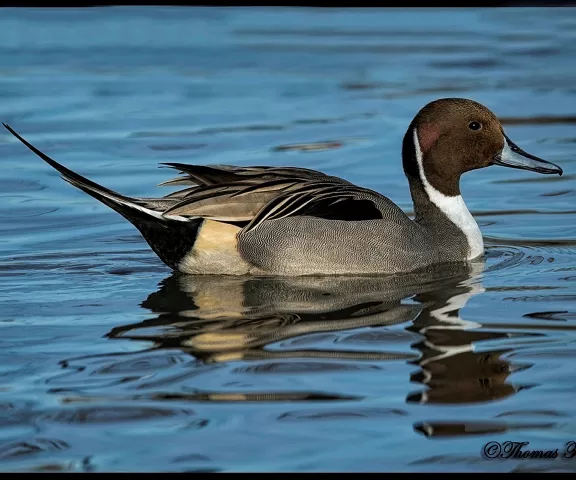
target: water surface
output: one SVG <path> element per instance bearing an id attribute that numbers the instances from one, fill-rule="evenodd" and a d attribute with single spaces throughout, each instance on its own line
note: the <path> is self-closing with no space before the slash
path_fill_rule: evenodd
<path id="1" fill-rule="evenodd" d="M 576 181 L 576 17 L 574 9 L 422 9 L 126 8 L 80 9 L 3 9 L 0 16 L 0 119 L 67 166 L 125 195 L 157 195 L 156 184 L 174 175 L 155 167 L 162 162 L 289 165 L 319 169 L 382 192 L 410 213 L 412 205 L 398 155 L 405 128 L 418 109 L 437 97 L 464 96 L 484 103 L 501 117 L 509 136 L 524 149 L 563 166 L 563 177 L 495 167 L 465 175 L 463 193 L 484 234 L 487 257 L 465 269 L 449 269 L 427 276 L 272 279 L 194 277 L 171 274 L 126 220 L 69 185 L 5 131 L 0 131 L 0 470 L 10 471 L 574 471 L 576 463 L 568 459 L 486 459 L 481 452 L 486 442 L 527 441 L 531 450 L 559 449 L 576 438 Z"/>

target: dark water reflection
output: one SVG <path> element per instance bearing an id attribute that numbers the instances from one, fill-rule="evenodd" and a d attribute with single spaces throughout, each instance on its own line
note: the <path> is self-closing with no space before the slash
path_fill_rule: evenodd
<path id="1" fill-rule="evenodd" d="M 497 404 L 539 384 L 512 377 L 535 366 L 529 359 L 514 360 L 514 353 L 535 341 L 550 342 L 550 335 L 528 324 L 506 325 L 496 322 L 491 328 L 466 318 L 462 313 L 469 303 L 487 292 L 485 277 L 489 272 L 508 268 L 515 257 L 504 252 L 490 254 L 487 266 L 481 261 L 467 267 L 451 266 L 424 273 L 385 277 L 337 277 L 259 278 L 171 275 L 160 282 L 159 288 L 140 303 L 150 314 L 144 320 L 115 326 L 105 336 L 117 343 L 114 353 L 72 356 L 61 362 L 63 373 L 48 380 L 52 393 L 58 394 L 65 407 L 39 416 L 44 427 L 55 424 L 118 425 L 143 422 L 148 425 L 178 418 L 175 435 L 215 429 L 215 440 L 226 434 L 220 415 L 256 416 L 256 424 L 247 423 L 248 432 L 239 432 L 240 439 L 267 429 L 273 440 L 279 434 L 273 424 L 284 425 L 299 442 L 311 436 L 329 444 L 338 444 L 351 435 L 346 426 L 371 442 L 383 441 L 392 449 L 408 440 L 388 436 L 405 425 L 424 438 L 456 438 L 558 430 L 568 415 L 542 405 L 502 411 Z M 195 465 L 221 458 L 220 448 L 210 442 L 192 447 L 194 454 L 182 454 L 177 461 Z M 464 418 L 422 407 L 463 407 L 466 413 L 476 404 L 480 413 L 490 404 L 496 407 L 491 419 Z M 410 468 L 434 468 L 435 464 L 458 460 L 460 451 L 455 447 L 456 454 L 418 458 Z M 142 350 L 120 353 L 125 342 L 148 345 Z M 549 320 L 554 312 L 535 312 L 522 317 Z M 372 457 L 370 470 L 386 468 Z M 293 460 L 286 458 L 285 470 Z M 467 462 L 476 465 L 479 457 Z"/>
<path id="2" fill-rule="evenodd" d="M 576 19 L 571 8 L 475 9 L 155 8 L 3 9 L 0 16 L 0 118 L 74 170 L 124 194 L 148 196 L 172 173 L 155 168 L 161 162 L 289 165 L 319 169 L 384 193 L 409 213 L 412 206 L 399 158 L 402 134 L 417 109 L 435 97 L 466 96 L 486 104 L 501 117 L 509 134 L 521 147 L 562 166 L 562 178 L 496 167 L 464 175 L 462 189 L 468 206 L 479 222 L 488 249 L 484 263 L 395 277 L 264 278 L 193 277 L 171 274 L 125 220 L 67 184 L 0 130 L 0 471 L 192 471 L 375 471 L 448 472 L 575 471 L 574 459 L 486 459 L 481 448 L 489 441 L 528 441 L 532 450 L 556 449 L 576 439 L 576 376 L 572 365 L 576 357 L 576 134 Z"/>
<path id="3" fill-rule="evenodd" d="M 407 396 L 407 402 L 464 403 L 490 400 L 512 395 L 516 389 L 505 382 L 512 369 L 511 363 L 499 358 L 505 351 L 481 354 L 473 352 L 473 343 L 506 337 L 505 333 L 482 332 L 481 325 L 461 319 L 458 312 L 471 297 L 484 291 L 481 281 L 481 264 L 472 267 L 448 267 L 436 272 L 387 277 L 355 277 L 247 278 L 174 275 L 163 281 L 160 290 L 150 295 L 141 305 L 159 315 L 139 323 L 117 327 L 108 334 L 108 338 L 152 341 L 157 349 L 180 349 L 207 364 L 238 361 L 266 361 L 243 371 L 266 374 L 283 374 L 378 369 L 376 362 L 407 361 L 420 367 L 411 380 L 423 384 L 423 391 Z M 245 396 L 245 400 L 294 400 L 294 395 L 261 392 Z M 411 340 L 411 352 L 394 350 L 395 346 Z M 302 399 L 316 399 L 316 393 L 300 394 Z M 404 331 L 388 328 L 409 323 Z M 215 393 L 214 397 L 224 401 L 227 395 Z M 232 394 L 231 400 L 243 399 L 244 395 Z"/>

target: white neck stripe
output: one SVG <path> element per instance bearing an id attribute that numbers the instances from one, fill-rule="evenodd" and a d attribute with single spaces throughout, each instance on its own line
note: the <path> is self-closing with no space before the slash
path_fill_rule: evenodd
<path id="1" fill-rule="evenodd" d="M 423 165 L 423 156 L 419 142 L 416 128 L 413 129 L 413 139 L 420 178 L 423 184 L 424 189 L 430 200 L 434 204 L 446 215 L 449 220 L 453 223 L 465 234 L 469 248 L 467 259 L 472 259 L 477 257 L 483 253 L 484 249 L 482 234 L 474 218 L 467 208 L 461 195 L 453 196 L 444 195 L 430 184 L 425 175 Z"/>

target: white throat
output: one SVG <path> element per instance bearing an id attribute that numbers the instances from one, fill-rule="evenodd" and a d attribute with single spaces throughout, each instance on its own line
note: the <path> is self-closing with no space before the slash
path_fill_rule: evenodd
<path id="1" fill-rule="evenodd" d="M 481 232 L 474 218 L 468 209 L 461 195 L 453 196 L 448 196 L 440 192 L 430 184 L 425 175 L 423 165 L 423 157 L 417 134 L 416 127 L 413 131 L 413 137 L 419 173 L 425 191 L 431 202 L 435 204 L 448 218 L 453 223 L 465 234 L 469 249 L 467 259 L 470 260 L 480 256 L 484 251 L 484 246 Z"/>

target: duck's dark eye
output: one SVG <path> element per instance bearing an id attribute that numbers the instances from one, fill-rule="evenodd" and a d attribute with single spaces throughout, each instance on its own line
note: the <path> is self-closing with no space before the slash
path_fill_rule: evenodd
<path id="1" fill-rule="evenodd" d="M 476 121 L 469 123 L 469 125 L 468 125 L 471 130 L 478 130 L 482 128 L 482 125 L 478 122 L 474 122 Z"/>

